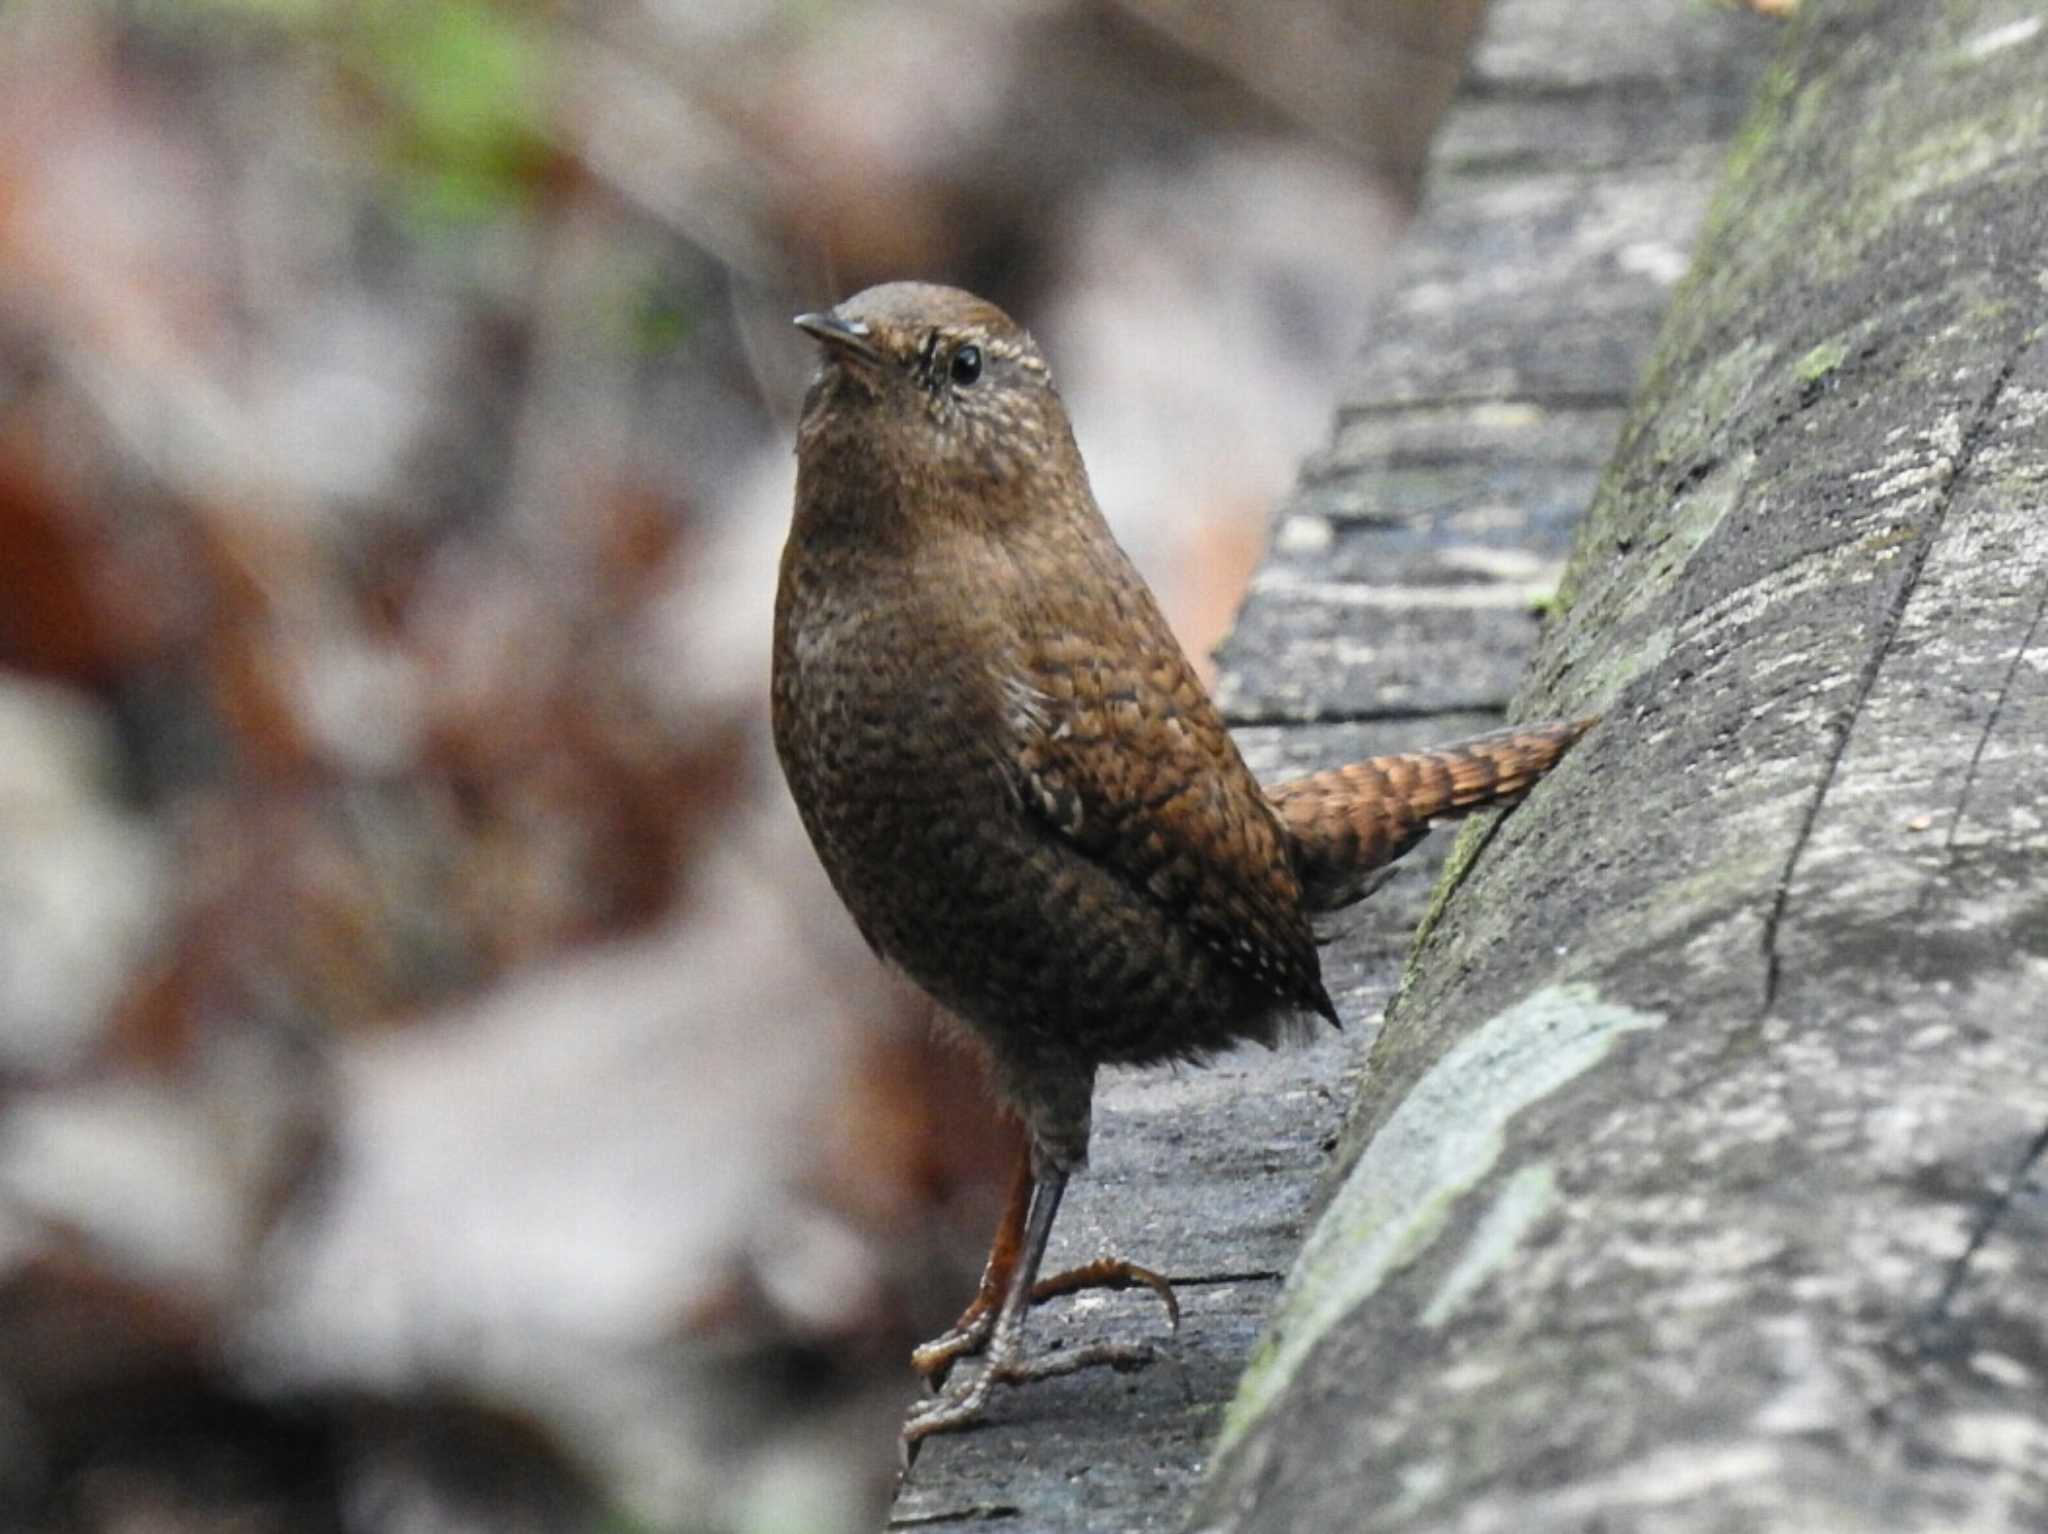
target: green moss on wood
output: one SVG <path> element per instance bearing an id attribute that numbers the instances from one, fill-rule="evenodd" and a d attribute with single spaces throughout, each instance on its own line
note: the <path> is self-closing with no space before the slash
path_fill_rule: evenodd
<path id="1" fill-rule="evenodd" d="M 1662 1026 L 1664 1017 L 1606 1001 L 1588 984 L 1545 987 L 1479 1026 L 1425 1072 L 1363 1151 L 1307 1239 L 1267 1334 L 1250 1363 L 1226 1417 L 1217 1452 L 1219 1460 L 1279 1395 L 1325 1333 L 1433 1246 L 1464 1197 L 1488 1177 L 1505 1153 L 1510 1125 L 1519 1112 L 1559 1091 L 1604 1060 L 1624 1034 Z M 1467 1247 L 1469 1285 L 1484 1278 L 1489 1250 Z M 1503 1238 L 1528 1225 L 1511 1211 Z M 1519 1196 L 1526 1203 L 1537 1190 L 1524 1185 Z"/>
<path id="2" fill-rule="evenodd" d="M 1795 376 L 1803 382 L 1812 383 L 1823 379 L 1839 369 L 1849 354 L 1845 343 L 1839 340 L 1832 340 L 1815 346 L 1796 362 L 1793 369 Z"/>

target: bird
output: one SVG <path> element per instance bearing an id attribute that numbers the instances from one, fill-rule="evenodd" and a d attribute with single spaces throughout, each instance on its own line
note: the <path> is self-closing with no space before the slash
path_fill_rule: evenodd
<path id="1" fill-rule="evenodd" d="M 774 607 L 771 713 L 776 753 L 804 826 L 834 888 L 870 947 L 916 982 L 984 1051 L 999 1099 L 1021 1120 L 1027 1136 L 975 1299 L 953 1328 L 912 1355 L 932 1392 L 902 1426 L 907 1463 L 924 1439 L 983 1421 L 992 1389 L 1097 1366 L 1133 1369 L 1153 1356 L 1146 1344 L 1114 1340 L 1027 1357 L 1023 1321 L 1032 1302 L 1082 1287 L 1149 1285 L 1179 1317 L 1164 1276 L 1116 1257 L 1041 1280 L 1039 1270 L 1064 1191 L 1088 1157 L 1095 1076 L 1104 1065 L 1202 1061 L 1248 1040 L 1270 1045 L 1338 1014 L 1322 978 L 1313 918 L 1359 899 L 1437 822 L 1521 796 L 1597 721 L 1585 719 L 1504 730 L 1433 750 L 1359 761 L 1265 789 L 1253 775 L 1145 582 L 1104 521 L 1046 359 L 1028 332 L 992 303 L 955 287 L 892 281 L 795 320 L 819 352 L 796 431 L 797 484 Z M 983 1367 L 948 1383 L 955 1362 L 978 1352 Z"/>

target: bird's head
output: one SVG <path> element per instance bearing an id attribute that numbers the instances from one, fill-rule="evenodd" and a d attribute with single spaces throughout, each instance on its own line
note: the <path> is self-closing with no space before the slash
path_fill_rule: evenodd
<path id="1" fill-rule="evenodd" d="M 881 470 L 916 485 L 976 485 L 990 491 L 1027 477 L 1035 470 L 1077 464 L 1068 423 L 1045 360 L 1029 333 L 993 304 L 962 290 L 924 283 L 898 282 L 870 288 L 825 311 L 800 315 L 794 322 L 819 344 L 823 360 L 806 398 L 798 442 L 800 461 L 830 454 L 845 471 L 847 456 L 870 456 Z"/>

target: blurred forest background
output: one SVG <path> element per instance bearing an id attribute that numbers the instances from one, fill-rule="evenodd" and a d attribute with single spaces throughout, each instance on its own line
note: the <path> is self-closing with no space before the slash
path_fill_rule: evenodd
<path id="1" fill-rule="evenodd" d="M 811 358 L 787 316 L 895 276 L 971 285 L 1030 323 L 1053 360 L 1105 507 L 1196 653 L 1221 636 L 1299 455 L 1316 443 L 1480 12 L 1476 0 L 959 0 L 11 0 L 0 21 L 0 1521 L 23 1531 L 869 1528 L 887 1501 L 910 1342 L 944 1324 L 973 1283 L 1011 1145 L 968 1058 L 864 950 L 814 869 L 765 742 L 769 607 L 791 483 L 790 426 Z"/>

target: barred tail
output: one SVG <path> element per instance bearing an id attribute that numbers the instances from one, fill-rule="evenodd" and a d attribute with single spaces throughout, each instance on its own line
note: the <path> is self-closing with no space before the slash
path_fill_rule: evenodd
<path id="1" fill-rule="evenodd" d="M 1269 788 L 1268 798 L 1289 835 L 1309 911 L 1332 911 L 1361 899 L 1379 883 L 1376 873 L 1416 845 L 1433 825 L 1488 805 L 1513 801 L 1527 791 L 1598 719 L 1502 730 L 1424 752 L 1375 757 Z"/>

